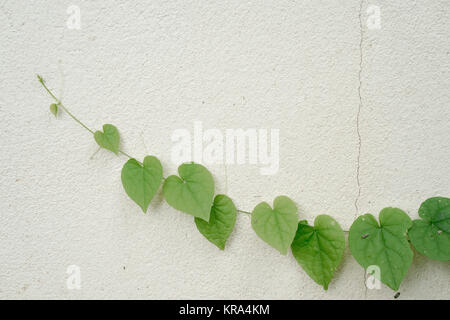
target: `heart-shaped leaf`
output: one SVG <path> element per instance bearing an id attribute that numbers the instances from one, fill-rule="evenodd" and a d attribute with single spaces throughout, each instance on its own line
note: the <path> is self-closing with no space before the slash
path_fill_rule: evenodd
<path id="1" fill-rule="evenodd" d="M 302 221 L 298 223 L 297 231 L 293 242 L 291 248 L 293 254 L 299 264 L 312 279 L 327 290 L 334 273 L 341 262 L 345 248 L 345 236 L 343 231 L 337 222 L 331 217 L 327 215 L 318 215 L 314 222 L 314 226 L 310 226 L 306 223 Z"/>
<path id="2" fill-rule="evenodd" d="M 51 104 L 49 108 L 50 108 L 51 113 L 56 117 L 58 112 L 58 105 L 56 104 Z"/>
<path id="3" fill-rule="evenodd" d="M 413 253 L 407 240 L 406 233 L 412 224 L 410 217 L 402 210 L 395 208 L 386 208 L 381 211 L 379 217 L 380 223 L 379 225 L 373 215 L 367 214 L 360 216 L 352 225 L 349 232 L 349 245 L 351 253 L 358 263 L 366 269 L 370 266 L 378 266 L 381 273 L 381 281 L 394 290 L 398 289 L 412 262 Z"/>
<path id="4" fill-rule="evenodd" d="M 118 154 L 119 150 L 119 146 L 120 138 L 119 133 L 117 129 L 114 125 L 109 124 L 105 124 L 104 126 L 103 124 L 103 132 L 99 131 L 94 132 L 94 136 L 95 140 L 100 147 L 107 149 L 115 153 L 116 154 Z"/>
<path id="5" fill-rule="evenodd" d="M 202 165 L 194 163 L 186 163 L 179 166 L 178 171 L 180 177 L 173 175 L 169 176 L 165 181 L 163 187 L 163 193 L 165 198 L 169 205 L 176 209 L 200 218 L 209 222 L 211 208 L 214 195 L 214 181 L 210 172 Z"/>
<path id="6" fill-rule="evenodd" d="M 196 217 L 195 222 L 198 229 L 209 241 L 216 245 L 219 249 L 224 250 L 226 242 L 233 230 L 236 219 L 236 208 L 232 200 L 228 196 L 219 194 L 215 198 L 210 214 L 209 222 Z"/>
<path id="7" fill-rule="evenodd" d="M 414 247 L 422 254 L 434 260 L 446 261 L 450 261 L 450 198 L 435 197 L 427 200 L 422 204 L 419 210 L 419 215 L 422 219 L 413 220 L 413 225 L 408 232 L 409 237 Z"/>
<path id="8" fill-rule="evenodd" d="M 128 160 L 123 166 L 121 174 L 121 178 L 123 186 L 128 196 L 141 207 L 144 213 L 146 212 L 149 204 L 159 188 L 161 184 L 163 176 L 163 170 L 160 162 L 155 156 L 145 156 L 143 164 L 139 163 L 137 160 L 133 159 Z"/>
<path id="9" fill-rule="evenodd" d="M 298 218 L 297 213 L 297 208 L 294 202 L 289 198 L 285 196 L 278 196 L 273 203 L 273 209 L 265 201 L 257 205 L 252 212 L 251 223 L 254 230 L 259 237 L 267 243 L 279 251 L 284 255 L 287 254 L 289 248 L 296 234 Z"/>

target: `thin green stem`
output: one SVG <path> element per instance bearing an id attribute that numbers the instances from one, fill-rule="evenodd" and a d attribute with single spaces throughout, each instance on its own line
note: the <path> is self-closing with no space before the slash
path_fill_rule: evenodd
<path id="1" fill-rule="evenodd" d="M 242 210 L 239 210 L 239 209 L 235 211 L 246 214 L 251 215 L 251 212 L 246 211 Z"/>
<path id="2" fill-rule="evenodd" d="M 101 147 L 99 147 L 92 155 L 90 158 L 91 161 L 97 153 L 101 150 Z"/>
<path id="3" fill-rule="evenodd" d="M 57 105 L 61 107 L 69 116 L 92 134 L 94 134 L 94 131 L 89 128 L 72 114 L 62 103 L 53 93 L 46 85 L 44 79 L 39 75 L 37 76 L 39 81 L 44 88 L 55 101 L 56 101 Z"/>
<path id="4" fill-rule="evenodd" d="M 42 86 L 55 101 L 58 106 L 59 106 L 74 120 L 93 135 L 94 135 L 94 131 L 88 127 L 71 113 L 62 103 L 46 85 L 44 79 L 39 75 L 37 75 L 37 77 Z M 131 159 L 136 159 L 123 151 L 119 149 L 119 153 Z M 142 163 L 138 161 L 138 163 L 142 164 Z"/>
<path id="5" fill-rule="evenodd" d="M 119 150 L 119 154 L 120 153 L 125 156 L 131 159 L 135 159 L 135 158 L 129 155 L 121 150 Z M 138 162 L 140 163 L 139 160 Z"/>

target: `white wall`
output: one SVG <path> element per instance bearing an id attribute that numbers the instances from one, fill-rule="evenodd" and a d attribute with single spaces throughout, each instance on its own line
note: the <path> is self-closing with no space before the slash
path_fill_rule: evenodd
<path id="1" fill-rule="evenodd" d="M 331 214 L 347 230 L 357 215 L 369 212 L 377 215 L 384 206 L 397 206 L 415 218 L 421 202 L 432 195 L 450 196 L 450 102 L 450 4 L 447 0 L 393 1 L 369 0 L 361 1 L 120 1 L 70 1 L 1 1 L 0 6 L 0 93 L 0 182 L 0 298 L 217 298 L 278 299 L 393 298 L 394 292 L 385 286 L 380 290 L 365 290 L 364 271 L 348 252 L 327 292 L 313 282 L 298 265 L 290 253 L 286 258 L 260 240 L 251 228 L 249 216 L 240 214 L 225 252 L 221 252 L 198 233 L 191 217 L 168 207 L 159 192 L 146 215 L 123 193 L 119 173 L 126 159 L 102 150 L 90 159 L 97 148 L 91 136 L 63 113 L 56 121 L 47 109 L 51 101 L 36 80 L 36 73 L 42 74 L 72 112 L 94 129 L 113 122 L 120 130 L 123 149 L 140 159 L 147 154 L 159 155 L 166 175 L 177 172 L 170 159 L 171 133 L 180 127 L 192 130 L 195 119 L 203 122 L 204 128 L 280 128 L 280 171 L 274 176 L 262 176 L 255 165 L 208 165 L 216 180 L 216 192 L 227 192 L 241 209 L 250 210 L 261 201 L 271 202 L 276 195 L 286 194 L 298 202 L 299 218 L 311 220 L 320 213 Z M 450 299 L 450 263 L 432 261 L 416 253 L 413 264 L 400 289 L 400 299 Z M 82 279 L 81 290 L 67 290 L 67 266 L 79 265 Z M 366 9 L 368 4 L 381 7 L 381 30 L 368 29 Z M 81 30 L 70 30 L 66 25 L 69 5 L 81 7 Z M 360 111 L 361 154 L 359 211 L 353 206 L 358 192 L 356 177 L 359 141 L 355 125 Z"/>

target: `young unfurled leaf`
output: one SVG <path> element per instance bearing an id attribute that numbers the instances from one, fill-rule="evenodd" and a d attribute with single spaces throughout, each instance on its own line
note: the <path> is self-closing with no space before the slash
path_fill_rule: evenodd
<path id="1" fill-rule="evenodd" d="M 331 217 L 327 215 L 318 215 L 314 222 L 314 226 L 310 226 L 303 221 L 299 222 L 296 234 L 291 246 L 292 253 L 300 265 L 311 278 L 317 283 L 323 286 L 326 291 L 334 273 L 341 262 L 345 248 L 345 236 L 343 231 L 337 222 Z"/>
<path id="2" fill-rule="evenodd" d="M 422 219 L 414 220 L 411 228 L 408 233 L 411 242 L 417 251 L 431 259 L 443 261 L 450 261 L 450 198 L 435 197 L 427 200 L 422 204 L 419 210 L 419 215 Z"/>
<path id="3" fill-rule="evenodd" d="M 289 198 L 285 196 L 278 196 L 273 203 L 273 209 L 265 201 L 257 205 L 252 212 L 251 223 L 254 230 L 259 237 L 267 243 L 279 251 L 284 255 L 286 255 L 296 233 L 298 220 L 297 208 L 294 202 Z"/>
<path id="4" fill-rule="evenodd" d="M 160 162 L 155 156 L 146 156 L 142 165 L 134 159 L 128 160 L 123 166 L 121 174 L 121 178 L 123 186 L 128 196 L 139 205 L 144 213 L 147 211 L 149 204 L 159 188 L 161 184 L 163 176 L 163 170 Z"/>
<path id="5" fill-rule="evenodd" d="M 114 125 L 109 124 L 105 124 L 104 126 L 103 124 L 103 132 L 99 131 L 94 132 L 94 136 L 95 140 L 100 147 L 107 149 L 115 153 L 116 154 L 118 154 L 119 150 L 119 146 L 120 138 L 119 133 L 117 129 Z"/>
<path id="6" fill-rule="evenodd" d="M 351 253 L 358 263 L 366 269 L 370 266 L 376 266 L 380 268 L 381 276 L 381 281 L 394 290 L 398 289 L 412 262 L 413 253 L 407 240 L 406 233 L 412 224 L 410 217 L 402 210 L 395 208 L 386 208 L 381 211 L 379 217 L 380 223 L 379 225 L 373 215 L 367 214 L 360 216 L 352 225 L 349 232 L 349 245 Z"/>
<path id="7" fill-rule="evenodd" d="M 50 110 L 52 114 L 56 117 L 58 112 L 58 105 L 56 104 L 51 104 L 50 106 Z"/>
<path id="8" fill-rule="evenodd" d="M 233 230 L 236 219 L 236 208 L 232 200 L 228 196 L 219 194 L 214 198 L 214 202 L 210 214 L 209 222 L 196 217 L 195 222 L 198 230 L 211 242 L 216 245 L 219 249 L 224 250 L 226 242 Z"/>
<path id="9" fill-rule="evenodd" d="M 165 181 L 163 187 L 163 193 L 165 198 L 169 205 L 176 209 L 187 213 L 204 220 L 209 221 L 214 194 L 214 182 L 211 173 L 202 165 L 194 163 L 186 163 L 179 166 L 178 170 L 179 176 L 171 175 Z"/>

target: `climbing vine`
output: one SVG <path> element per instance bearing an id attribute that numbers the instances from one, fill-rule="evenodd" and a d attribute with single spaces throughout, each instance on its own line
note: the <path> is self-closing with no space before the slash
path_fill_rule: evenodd
<path id="1" fill-rule="evenodd" d="M 120 137 L 118 129 L 114 125 L 104 124 L 101 131 L 92 130 L 74 116 L 61 102 L 46 85 L 42 77 L 38 75 L 38 80 L 54 101 L 50 106 L 50 112 L 56 116 L 62 110 L 91 134 L 99 146 L 116 154 L 122 154 L 129 158 L 122 168 L 121 179 L 125 193 L 146 213 L 150 203 L 162 184 L 162 192 L 167 203 L 177 210 L 192 215 L 198 230 L 204 237 L 223 251 L 235 224 L 237 212 L 250 214 L 252 228 L 261 239 L 285 256 L 290 250 L 298 263 L 313 280 L 327 290 L 335 272 L 342 260 L 345 248 L 345 234 L 337 221 L 329 215 L 318 215 L 312 226 L 305 220 L 298 221 L 298 211 L 295 203 L 288 196 L 279 196 L 274 199 L 272 207 L 266 202 L 258 203 L 251 212 L 237 210 L 231 198 L 222 194 L 215 195 L 214 180 L 207 168 L 200 164 L 192 162 L 181 164 L 178 168 L 178 174 L 163 178 L 163 166 L 157 157 L 148 154 L 141 162 L 119 149 Z M 366 214 L 358 217 L 351 226 L 348 237 L 350 252 L 359 264 L 367 270 L 380 270 L 373 275 L 393 290 L 398 290 L 411 265 L 413 258 L 412 245 L 419 253 L 435 260 L 450 261 L 450 198 L 435 197 L 424 201 L 419 209 L 420 219 L 412 220 L 405 212 L 397 208 L 386 208 L 381 211 L 377 220 L 372 214 Z"/>

